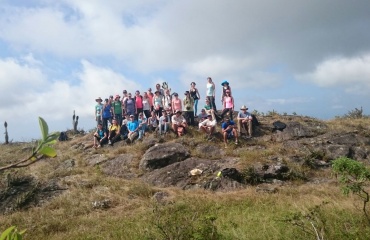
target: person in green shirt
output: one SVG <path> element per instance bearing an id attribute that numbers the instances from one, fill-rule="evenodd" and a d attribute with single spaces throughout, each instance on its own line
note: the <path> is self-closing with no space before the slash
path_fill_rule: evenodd
<path id="1" fill-rule="evenodd" d="M 122 124 L 122 104 L 120 100 L 120 96 L 118 95 L 116 95 L 115 98 L 116 99 L 112 102 L 113 114 L 114 119 L 116 119 L 119 126 L 120 125 Z"/>

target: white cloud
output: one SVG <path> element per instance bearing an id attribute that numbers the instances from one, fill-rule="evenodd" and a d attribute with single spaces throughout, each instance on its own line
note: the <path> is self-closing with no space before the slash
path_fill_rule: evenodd
<path id="1" fill-rule="evenodd" d="M 347 91 L 354 92 L 360 92 L 367 93 L 370 89 L 370 54 L 351 58 L 335 58 L 329 59 L 319 64 L 318 65 L 313 72 L 297 76 L 298 79 L 306 81 L 310 81 L 322 87 L 341 86 L 347 89 Z"/>
<path id="2" fill-rule="evenodd" d="M 122 90 L 126 88 L 129 92 L 133 92 L 137 89 L 141 89 L 141 85 L 108 68 L 96 66 L 90 62 L 85 60 L 81 60 L 82 68 L 81 72 L 77 73 L 73 84 L 65 80 L 57 80 L 49 81 L 40 68 L 20 64 L 16 59 L 0 60 L 0 81 L 2 84 L 0 91 L 2 98 L 0 102 L 0 115 L 4 120 L 11 119 L 11 126 L 17 126 L 16 130 L 22 134 L 22 131 L 29 131 L 30 126 L 24 122 L 25 117 L 31 121 L 39 116 L 42 116 L 53 124 L 53 122 L 62 124 L 69 123 L 74 109 L 77 115 L 91 126 L 94 126 L 94 111 L 95 99 L 98 97 L 106 98 L 110 95 L 118 94 L 122 95 Z M 52 126 L 60 130 L 61 126 Z M 37 62 L 41 61 L 33 59 Z"/>

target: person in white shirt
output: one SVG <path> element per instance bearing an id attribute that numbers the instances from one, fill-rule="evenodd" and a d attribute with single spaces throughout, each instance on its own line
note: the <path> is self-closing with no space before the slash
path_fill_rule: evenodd
<path id="1" fill-rule="evenodd" d="M 248 111 L 247 113 L 248 108 L 244 105 L 243 105 L 240 110 L 242 110 L 238 113 L 237 120 L 237 126 L 239 135 L 241 135 L 243 128 L 246 130 L 249 138 L 252 137 L 252 116 Z"/>
<path id="2" fill-rule="evenodd" d="M 182 112 L 178 110 L 175 113 L 175 115 L 173 115 L 171 120 L 172 124 L 172 128 L 175 133 L 179 136 L 182 136 L 185 132 L 186 127 L 187 129 L 187 124 L 186 120 L 183 115 L 182 117 Z"/>
<path id="3" fill-rule="evenodd" d="M 169 118 L 166 110 L 164 110 L 162 111 L 162 115 L 159 119 L 159 134 L 163 134 L 162 133 L 166 134 L 168 132 L 169 128 Z"/>
<path id="4" fill-rule="evenodd" d="M 215 131 L 217 122 L 214 116 L 213 115 L 209 115 L 206 117 L 208 118 L 203 121 L 199 123 L 199 129 L 203 132 L 205 133 L 209 140 L 210 138 L 211 140 L 212 135 Z"/>

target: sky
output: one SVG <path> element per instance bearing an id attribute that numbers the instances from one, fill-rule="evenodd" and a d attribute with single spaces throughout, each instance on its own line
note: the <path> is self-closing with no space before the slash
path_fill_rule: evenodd
<path id="1" fill-rule="evenodd" d="M 13 141 L 27 141 L 41 137 L 38 122 L 39 116 L 45 119 L 51 131 L 64 131 L 72 128 L 72 117 L 74 109 L 80 119 L 78 127 L 87 131 L 95 128 L 94 109 L 96 98 L 119 94 L 125 89 L 129 92 L 145 91 L 150 87 L 154 89 L 156 83 L 168 82 L 169 86 L 182 97 L 184 91 L 188 90 L 191 82 L 195 82 L 201 96 L 199 106 L 204 106 L 207 78 L 211 76 L 216 85 L 216 106 L 221 109 L 221 82 L 226 79 L 230 84 L 235 101 L 235 110 L 246 104 L 250 111 L 297 114 L 326 120 L 341 116 L 356 108 L 362 107 L 365 115 L 370 113 L 370 0 L 349 1 L 345 0 L 232 0 L 79 0 L 0 0 L 0 122 L 7 121 L 9 138 Z"/>

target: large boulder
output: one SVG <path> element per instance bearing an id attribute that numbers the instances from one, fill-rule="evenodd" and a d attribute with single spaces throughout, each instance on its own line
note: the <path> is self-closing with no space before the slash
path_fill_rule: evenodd
<path id="1" fill-rule="evenodd" d="M 238 188 L 242 185 L 234 180 L 228 178 L 225 180 L 216 179 L 217 173 L 226 167 L 235 165 L 238 159 L 230 158 L 219 160 L 211 160 L 196 158 L 188 158 L 186 160 L 172 164 L 163 168 L 146 173 L 143 177 L 144 181 L 159 187 L 166 187 L 175 186 L 184 189 L 200 188 L 213 190 L 220 189 Z M 196 170 L 197 174 L 192 174 L 192 170 Z"/>
<path id="2" fill-rule="evenodd" d="M 276 131 L 275 136 L 275 141 L 278 142 L 282 142 L 288 140 L 297 139 L 302 138 L 313 137 L 316 135 L 314 131 L 309 127 L 305 126 L 298 122 L 288 122 L 285 129 L 281 131 Z"/>
<path id="3" fill-rule="evenodd" d="M 143 170 L 151 170 L 155 169 L 162 168 L 168 165 L 185 160 L 190 156 L 189 150 L 184 146 L 178 143 L 173 143 L 169 142 L 171 143 L 158 144 L 148 149 L 141 159 L 140 164 L 140 168 Z"/>

